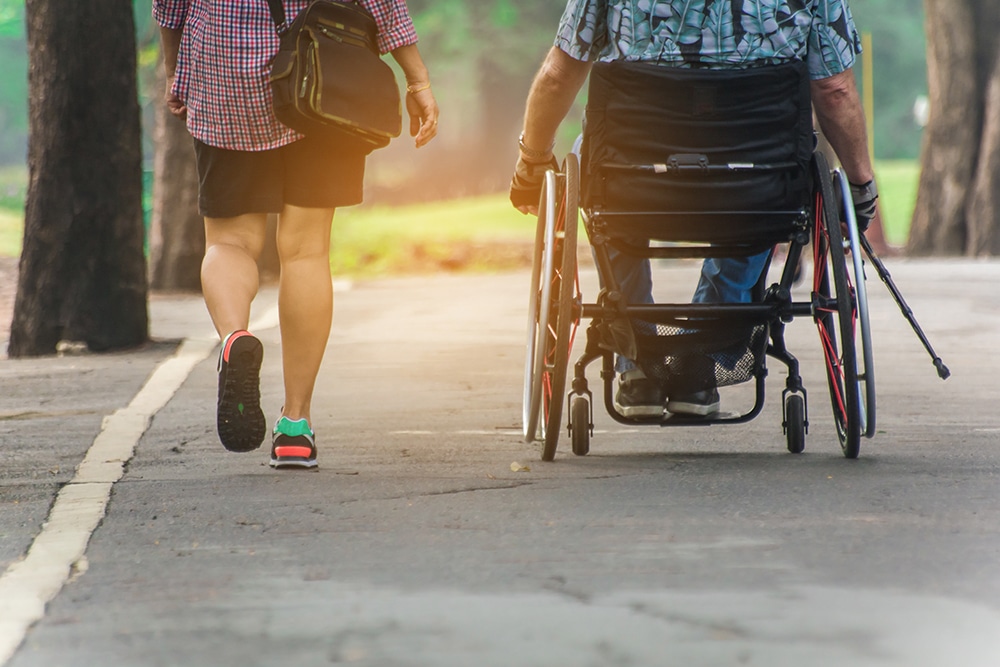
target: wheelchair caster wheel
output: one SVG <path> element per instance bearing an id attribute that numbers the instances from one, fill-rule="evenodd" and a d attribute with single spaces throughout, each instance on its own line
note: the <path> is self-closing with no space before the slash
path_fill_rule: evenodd
<path id="1" fill-rule="evenodd" d="M 577 396 L 572 399 L 571 406 L 569 427 L 572 445 L 572 450 L 575 455 L 584 456 L 589 453 L 591 432 L 592 428 L 591 422 L 590 403 L 584 396 Z"/>
<path id="2" fill-rule="evenodd" d="M 799 394 L 789 394 L 785 401 L 785 418 L 784 427 L 786 435 L 788 451 L 795 454 L 801 453 L 804 449 L 805 443 L 805 402 L 803 396 Z"/>

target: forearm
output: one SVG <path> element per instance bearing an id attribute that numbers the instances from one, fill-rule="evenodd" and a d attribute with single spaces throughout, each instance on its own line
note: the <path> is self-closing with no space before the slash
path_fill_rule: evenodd
<path id="1" fill-rule="evenodd" d="M 397 48 L 391 51 L 391 55 L 400 66 L 404 73 L 407 83 L 408 88 L 413 90 L 429 84 L 429 72 L 420 54 L 416 44 L 412 44 Z"/>
<path id="2" fill-rule="evenodd" d="M 160 33 L 161 45 L 164 63 L 164 68 L 167 78 L 173 77 L 176 70 L 179 49 L 182 33 L 182 29 L 173 29 L 160 27 Z"/>
<path id="3" fill-rule="evenodd" d="M 812 98 L 821 129 L 836 153 L 850 182 L 858 184 L 866 183 L 874 178 L 874 171 L 869 153 L 866 126 L 863 110 L 852 71 L 848 70 L 831 77 L 813 81 L 811 86 Z"/>
<path id="4" fill-rule="evenodd" d="M 532 84 L 527 101 L 523 132 L 524 145 L 536 151 L 544 151 L 552 147 L 558 127 L 569 111 L 591 68 L 591 64 L 574 59 L 554 46 L 548 54 Z"/>

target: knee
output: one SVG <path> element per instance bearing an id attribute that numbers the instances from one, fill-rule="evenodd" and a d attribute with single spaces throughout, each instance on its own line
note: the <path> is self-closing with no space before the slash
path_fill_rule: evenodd
<path id="1" fill-rule="evenodd" d="M 221 252 L 231 256 L 235 254 L 243 255 L 255 262 L 259 259 L 263 251 L 263 242 L 248 242 L 244 240 L 215 240 L 211 242 L 206 241 L 206 257 Z"/>
<path id="2" fill-rule="evenodd" d="M 279 260 L 282 264 L 291 262 L 323 260 L 329 262 L 329 240 L 297 236 L 291 237 L 279 234 L 277 238 L 277 249 Z"/>
<path id="3" fill-rule="evenodd" d="M 325 261 L 329 259 L 332 212 L 318 209 L 293 209 L 289 207 L 278 223 L 276 242 L 279 259 L 282 263 L 297 261 L 321 259 Z"/>
<path id="4" fill-rule="evenodd" d="M 265 219 L 256 219 L 263 216 L 244 216 L 243 218 L 229 219 L 206 219 L 205 233 L 206 255 L 210 255 L 214 252 L 234 252 L 244 254 L 255 261 L 259 258 L 263 251 L 265 239 Z"/>

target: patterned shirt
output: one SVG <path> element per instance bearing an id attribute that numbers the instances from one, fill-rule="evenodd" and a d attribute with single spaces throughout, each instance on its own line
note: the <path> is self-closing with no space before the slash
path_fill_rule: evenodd
<path id="1" fill-rule="evenodd" d="M 860 41 L 846 0 L 568 0 L 554 44 L 575 59 L 586 61 L 649 61 L 675 67 L 738 68 L 761 64 L 778 64 L 792 60 L 806 60 L 812 79 L 826 78 L 851 68 L 861 50 Z"/>
<path id="2" fill-rule="evenodd" d="M 300 135 L 278 122 L 272 113 L 272 94 L 269 81 L 270 61 L 278 48 L 278 38 L 266 0 L 153 0 L 153 15 L 159 26 L 183 30 L 173 91 L 187 105 L 187 125 L 191 135 L 206 144 L 231 150 L 258 151 L 279 147 L 300 139 Z M 378 29 L 378 47 L 383 54 L 402 46 L 415 43 L 417 38 L 405 0 L 360 0 L 361 4 L 374 16 Z M 309 0 L 284 0 L 285 11 L 289 21 L 307 6 Z"/>

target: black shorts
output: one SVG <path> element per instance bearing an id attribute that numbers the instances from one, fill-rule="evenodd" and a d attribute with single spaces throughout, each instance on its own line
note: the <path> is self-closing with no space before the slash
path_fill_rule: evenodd
<path id="1" fill-rule="evenodd" d="M 254 213 L 280 213 L 285 204 L 308 208 L 333 208 L 358 204 L 362 202 L 365 155 L 360 152 L 307 137 L 278 148 L 261 151 L 236 151 L 210 146 L 196 139 L 194 143 L 199 175 L 199 211 L 203 217 L 225 218 Z"/>

